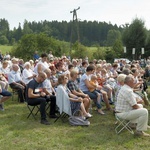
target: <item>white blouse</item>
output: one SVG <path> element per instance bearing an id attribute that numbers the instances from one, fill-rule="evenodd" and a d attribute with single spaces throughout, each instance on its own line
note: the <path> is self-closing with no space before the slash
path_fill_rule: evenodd
<path id="1" fill-rule="evenodd" d="M 26 85 L 27 84 L 34 78 L 27 79 L 30 77 L 34 75 L 35 73 L 30 69 L 25 69 L 27 68 L 23 69 L 22 76 L 23 81 Z"/>

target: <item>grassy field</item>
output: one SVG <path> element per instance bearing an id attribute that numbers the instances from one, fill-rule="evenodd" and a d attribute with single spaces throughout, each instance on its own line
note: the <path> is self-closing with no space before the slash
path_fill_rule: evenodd
<path id="1" fill-rule="evenodd" d="M 6 54 L 6 52 L 11 52 L 12 46 L 0 45 L 0 49 L 2 53 L 2 54 Z"/>
<path id="2" fill-rule="evenodd" d="M 117 150 L 115 149 L 122 150 L 145 150 L 149 149 L 150 145 L 149 138 L 136 138 L 127 131 L 123 131 L 121 134 L 117 135 L 114 130 L 116 125 L 115 124 L 116 120 L 112 112 L 106 112 L 106 115 L 100 115 L 93 109 L 92 113 L 94 118 L 90 118 L 91 125 L 88 127 L 83 127 L 77 126 L 79 127 L 70 126 L 68 122 L 64 123 L 59 119 L 55 124 L 53 119 L 47 119 L 51 122 L 51 126 L 47 126 L 40 124 L 40 116 L 38 113 L 36 121 L 32 116 L 28 119 L 27 118 L 29 111 L 27 108 L 26 104 L 21 104 L 17 102 L 17 98 L 15 97 L 13 102 L 11 99 L 5 103 L 5 112 L 0 111 L 0 150 Z M 11 46 L 0 46 L 0 49 L 4 55 L 6 51 L 11 51 Z M 150 110 L 150 107 L 147 108 Z M 150 130 L 147 132 L 150 133 Z M 92 49 L 94 51 L 96 50 Z"/>
<path id="3" fill-rule="evenodd" d="M 115 126 L 115 118 L 112 112 L 106 112 L 106 115 L 99 115 L 94 109 L 92 112 L 93 118 L 89 119 L 92 124 L 88 127 L 83 127 L 77 126 L 79 127 L 70 126 L 68 122 L 64 123 L 59 119 L 55 124 L 53 119 L 47 119 L 51 122 L 51 126 L 47 126 L 40 124 L 39 120 L 40 118 L 39 114 L 35 117 L 37 117 L 36 121 L 32 116 L 27 120 L 27 116 L 29 112 L 27 108 L 26 104 L 21 104 L 17 102 L 14 97 L 14 101 L 10 100 L 5 103 L 5 111 L 0 113 L 0 150 L 67 150 L 65 149 L 72 150 L 117 150 L 115 149 L 124 150 L 130 149 L 133 150 L 145 150 L 149 149 L 150 145 L 149 138 L 136 138 L 127 131 L 123 131 L 121 134 L 117 135 L 114 130 Z M 150 131 L 147 132 L 150 133 Z"/>

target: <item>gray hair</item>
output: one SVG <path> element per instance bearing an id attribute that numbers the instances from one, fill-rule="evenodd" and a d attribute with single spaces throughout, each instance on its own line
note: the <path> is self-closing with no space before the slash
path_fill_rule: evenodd
<path id="1" fill-rule="evenodd" d="M 70 76 L 73 77 L 74 77 L 74 75 L 78 73 L 78 70 L 76 69 L 72 69 L 70 73 Z"/>
<path id="2" fill-rule="evenodd" d="M 131 69 L 125 68 L 124 68 L 122 72 L 123 74 L 128 75 L 129 75 L 131 71 L 129 70 Z"/>
<path id="3" fill-rule="evenodd" d="M 124 69 L 126 68 L 130 69 L 131 65 L 129 64 L 125 64 Z"/>
<path id="4" fill-rule="evenodd" d="M 134 75 L 130 74 L 128 75 L 127 75 L 124 81 L 125 84 L 127 84 L 132 81 L 134 77 L 132 76 Z"/>

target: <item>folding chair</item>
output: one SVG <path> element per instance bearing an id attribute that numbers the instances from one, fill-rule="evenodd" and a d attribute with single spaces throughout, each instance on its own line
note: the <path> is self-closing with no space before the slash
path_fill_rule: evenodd
<path id="1" fill-rule="evenodd" d="M 130 126 L 128 125 L 132 122 L 131 121 L 124 119 L 119 118 L 115 113 L 115 117 L 116 119 L 118 124 L 115 129 L 115 130 L 117 134 L 122 133 L 120 132 L 124 130 L 124 129 L 128 130 L 131 134 L 135 134 L 134 133 Z"/>
<path id="2" fill-rule="evenodd" d="M 27 102 L 27 107 L 29 110 L 30 111 L 27 117 L 28 118 L 32 115 L 35 120 L 36 120 L 36 117 L 35 117 L 38 113 L 40 110 L 40 109 L 39 105 L 29 105 Z"/>
<path id="3" fill-rule="evenodd" d="M 33 119 L 37 119 L 35 117 L 38 113 L 40 110 L 40 106 L 39 105 L 41 104 L 37 105 L 29 105 L 27 102 L 27 106 L 30 112 L 28 116 L 27 117 L 28 119 L 31 115 L 35 118 Z M 49 115 L 50 114 L 46 111 L 48 111 L 50 107 L 50 102 L 48 102 L 47 101 L 45 110 L 47 115 L 48 117 Z"/>
<path id="4" fill-rule="evenodd" d="M 69 117 L 69 115 L 64 112 L 63 112 L 60 114 L 59 115 L 55 120 L 54 123 L 59 119 L 61 119 L 63 123 L 64 121 L 65 123 L 64 119 L 67 117 Z"/>
<path id="5" fill-rule="evenodd" d="M 45 110 L 47 115 L 48 116 L 49 116 L 50 104 L 52 102 L 48 101 L 46 104 Z"/>

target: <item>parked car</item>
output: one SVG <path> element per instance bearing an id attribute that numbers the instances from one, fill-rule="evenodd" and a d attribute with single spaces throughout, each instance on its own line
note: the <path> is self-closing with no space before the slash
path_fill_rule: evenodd
<path id="1" fill-rule="evenodd" d="M 125 58 L 115 58 L 114 61 L 115 62 L 119 60 L 119 61 L 122 60 L 126 61 L 126 63 L 130 63 L 131 61 L 129 59 Z"/>

